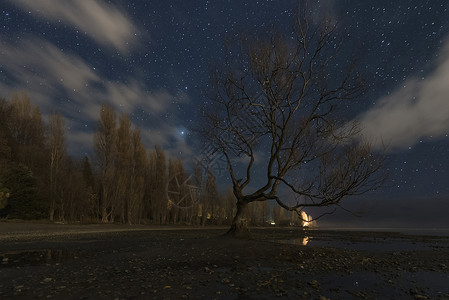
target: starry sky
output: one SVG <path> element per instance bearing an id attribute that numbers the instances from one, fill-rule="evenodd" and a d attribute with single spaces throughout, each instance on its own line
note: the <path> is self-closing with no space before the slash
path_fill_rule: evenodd
<path id="1" fill-rule="evenodd" d="M 92 154 L 93 136 L 101 104 L 108 103 L 117 111 L 129 114 L 134 124 L 140 128 L 146 146 L 161 145 L 170 155 L 188 159 L 195 155 L 200 147 L 189 129 L 196 126 L 209 84 L 209 68 L 223 57 L 222 39 L 242 31 L 261 34 L 273 26 L 288 30 L 296 11 L 297 1 L 291 0 L 148 1 L 144 0 L 113 1 L 97 0 L 1 0 L 0 5 L 0 96 L 7 98 L 15 91 L 26 91 L 34 104 L 40 107 L 44 117 L 56 110 L 67 119 L 67 136 L 69 153 L 76 157 Z M 348 204 L 354 211 L 373 215 L 384 214 L 383 220 L 411 219 L 448 226 L 449 192 L 449 2 L 445 0 L 383 0 L 369 1 L 347 0 L 309 1 L 311 18 L 317 20 L 325 16 L 336 19 L 347 33 L 346 50 L 357 56 L 358 66 L 369 85 L 368 92 L 348 109 L 347 118 L 359 120 L 377 147 L 382 140 L 388 146 L 387 165 L 390 176 L 385 188 L 365 196 L 364 204 Z M 224 171 L 216 175 L 226 182 Z M 337 214 L 333 218 L 338 221 L 341 215 Z"/>

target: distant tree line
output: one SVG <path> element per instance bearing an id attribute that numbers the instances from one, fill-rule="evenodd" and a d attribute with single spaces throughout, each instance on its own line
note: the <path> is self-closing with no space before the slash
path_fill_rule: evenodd
<path id="1" fill-rule="evenodd" d="M 42 118 L 39 107 L 32 105 L 26 93 L 14 93 L 10 100 L 0 99 L 0 218 L 33 220 L 34 219 L 46 219 L 57 222 L 98 222 L 107 223 L 114 222 L 132 224 L 190 224 L 194 225 L 217 224 L 229 224 L 235 212 L 235 197 L 230 189 L 223 195 L 219 194 L 215 177 L 198 162 L 194 164 L 191 174 L 185 170 L 183 162 L 178 158 L 167 157 L 163 149 L 157 146 L 147 151 L 142 143 L 139 129 L 132 125 L 129 116 L 125 114 L 117 115 L 111 107 L 102 105 L 99 120 L 94 137 L 95 156 L 92 163 L 87 156 L 79 160 L 67 154 L 64 118 L 57 113 L 51 114 L 46 123 Z M 272 211 L 266 202 L 254 202 L 247 213 L 250 226 L 265 225 L 273 216 L 277 224 L 297 222 L 290 213 L 277 207 Z"/>

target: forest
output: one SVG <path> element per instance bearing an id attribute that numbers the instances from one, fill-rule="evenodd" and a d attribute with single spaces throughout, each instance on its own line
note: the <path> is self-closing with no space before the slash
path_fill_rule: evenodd
<path id="1" fill-rule="evenodd" d="M 236 211 L 236 200 L 230 187 L 223 193 L 219 193 L 214 175 L 200 162 L 193 163 L 192 172 L 187 171 L 182 160 L 175 157 L 168 157 L 163 149 L 157 145 L 148 150 L 142 143 L 140 129 L 133 126 L 129 116 L 125 114 L 117 114 L 109 105 L 103 105 L 99 113 L 99 119 L 92 141 L 95 154 L 91 157 L 74 158 L 68 154 L 66 146 L 66 129 L 64 117 L 57 113 L 52 113 L 47 120 L 43 119 L 39 107 L 34 105 L 25 92 L 13 93 L 10 99 L 0 98 L 0 220 L 47 220 L 51 222 L 76 223 L 95 223 L 212 225 L 229 225 Z M 247 213 L 248 224 L 252 226 L 264 226 L 273 222 L 279 225 L 301 225 L 295 213 L 289 212 L 276 205 L 272 209 L 267 201 L 251 203 Z"/>

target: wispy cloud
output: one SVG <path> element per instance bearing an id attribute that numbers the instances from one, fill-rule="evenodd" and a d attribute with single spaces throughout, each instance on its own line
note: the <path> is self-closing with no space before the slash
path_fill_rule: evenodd
<path id="1" fill-rule="evenodd" d="M 0 40 L 0 62 L 1 70 L 10 80 L 6 82 L 0 82 L 0 90 L 4 93 L 11 93 L 18 90 L 23 90 L 29 94 L 34 104 L 38 105 L 45 116 L 56 109 L 66 117 L 69 126 L 68 139 L 72 147 L 79 148 L 92 147 L 92 129 L 86 130 L 83 124 L 91 124 L 98 120 L 100 108 L 103 103 L 109 103 L 117 112 L 131 114 L 139 110 L 152 114 L 148 124 L 139 124 L 147 127 L 142 134 L 148 145 L 158 144 L 163 147 L 173 147 L 172 151 L 186 153 L 190 152 L 184 140 L 180 140 L 175 127 L 176 119 L 176 103 L 189 100 L 185 94 L 173 94 L 165 90 L 149 91 L 141 79 L 133 77 L 125 78 L 123 82 L 110 82 L 99 72 L 93 69 L 80 57 L 73 53 L 63 52 L 52 44 L 44 40 L 31 37 L 17 44 L 8 43 Z M 172 116 L 168 123 L 166 115 Z"/>
<path id="2" fill-rule="evenodd" d="M 164 111 L 173 99 L 173 95 L 165 91 L 161 91 L 153 93 L 150 93 L 144 90 L 140 82 L 136 79 L 132 79 L 127 83 L 113 83 L 109 82 L 104 85 L 107 94 L 114 106 L 123 108 L 121 109 L 130 114 L 135 107 L 143 104 L 141 100 L 145 99 L 144 105 L 149 111 L 158 113 L 159 112 Z"/>
<path id="3" fill-rule="evenodd" d="M 81 108 L 86 108 L 85 113 L 89 114 L 91 104 L 100 104 L 106 102 L 126 113 L 130 113 L 136 107 L 156 113 L 167 110 L 171 103 L 173 96 L 166 91 L 150 92 L 137 78 L 126 78 L 127 84 L 108 81 L 93 69 L 78 55 L 63 52 L 49 42 L 35 38 L 29 38 L 16 45 L 1 42 L 0 61 L 4 71 L 8 73 L 13 82 L 6 87 L 8 90 L 21 88 L 39 95 L 36 99 L 39 105 L 46 106 L 52 98 L 65 95 L 70 98 L 74 104 Z"/>
<path id="4" fill-rule="evenodd" d="M 403 85 L 390 95 L 379 100 L 375 106 L 363 114 L 359 118 L 365 134 L 377 146 L 384 144 L 392 150 L 405 148 L 416 144 L 421 138 L 430 136 L 439 137 L 449 133 L 449 42 L 447 42 L 440 52 L 438 60 L 435 63 L 435 70 L 424 79 L 420 78 L 415 78 L 407 80 Z"/>
<path id="5" fill-rule="evenodd" d="M 100 82 L 101 78 L 78 56 L 65 54 L 56 47 L 50 43 L 40 39 L 30 37 L 16 45 L 0 41 L 0 62 L 2 66 L 2 71 L 6 73 L 10 81 L 8 84 L 2 83 L 4 91 L 22 89 L 28 91 L 33 92 L 35 100 L 39 106 L 46 107 L 50 105 L 53 97 L 57 97 L 68 92 L 70 95 L 77 92 L 85 90 L 89 84 L 96 82 Z"/>
<path id="6" fill-rule="evenodd" d="M 60 0 L 56 1 L 52 0 L 9 0 L 25 10 L 31 11 L 38 14 L 47 19 L 57 22 L 62 22 L 73 26 L 84 32 L 91 38 L 103 46 L 112 46 L 121 52 L 124 53 L 137 43 L 136 35 L 137 31 L 136 25 L 117 7 L 110 3 L 100 0 Z"/>

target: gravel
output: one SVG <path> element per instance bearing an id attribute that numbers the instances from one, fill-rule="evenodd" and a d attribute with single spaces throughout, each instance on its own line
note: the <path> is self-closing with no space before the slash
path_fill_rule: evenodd
<path id="1" fill-rule="evenodd" d="M 223 237 L 226 228 L 179 228 L 143 226 L 22 224 L 0 223 L 0 299 L 35 299 L 44 298 L 67 299 L 274 299 L 449 299 L 449 241 L 447 237 L 409 236 L 391 233 L 327 231 L 304 231 L 300 229 L 252 229 L 253 240 L 241 240 Z M 306 237 L 309 241 L 306 246 L 295 244 Z M 330 246 L 323 246 L 323 241 L 328 241 Z"/>

